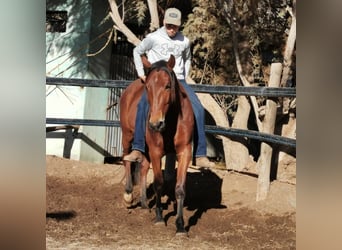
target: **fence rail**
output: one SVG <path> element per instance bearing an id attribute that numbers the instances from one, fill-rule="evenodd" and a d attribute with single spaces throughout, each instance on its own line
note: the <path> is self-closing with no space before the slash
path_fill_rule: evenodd
<path id="1" fill-rule="evenodd" d="M 248 87 L 240 86 L 218 85 L 206 85 L 190 84 L 194 91 L 199 93 L 220 94 L 239 95 L 254 96 L 277 97 L 296 97 L 296 89 L 287 87 L 282 88 L 264 87 L 253 87 L 255 86 Z M 91 87 L 114 88 L 125 88 L 133 81 L 117 80 L 104 80 L 86 79 L 68 78 L 64 78 L 46 77 L 46 84 L 51 85 L 63 85 L 74 86 Z"/>
<path id="2" fill-rule="evenodd" d="M 296 140 L 289 138 L 276 135 L 267 134 L 256 131 L 231 128 L 227 128 L 216 126 L 209 125 L 205 125 L 205 132 L 219 135 L 228 136 L 245 137 L 271 143 L 292 147 L 296 147 Z M 46 124 L 60 124 L 69 125 L 71 124 L 76 125 L 93 126 L 97 126 L 120 127 L 120 121 L 99 120 L 89 119 L 76 119 L 54 118 L 46 118 Z"/>
<path id="3" fill-rule="evenodd" d="M 194 84 L 189 85 L 194 89 L 195 92 L 215 94 L 243 95 L 250 96 L 282 97 L 296 97 L 296 88 L 282 88 L 260 87 L 229 86 L 196 85 Z M 271 134 L 267 134 L 256 131 L 237 129 L 206 125 L 204 130 L 208 133 L 229 136 L 244 137 L 285 146 L 296 147 L 296 140 L 289 138 Z M 64 78 L 46 77 L 46 85 L 60 85 L 75 86 L 90 87 L 113 88 L 126 88 L 132 81 L 118 80 L 100 80 L 88 79 Z M 121 121 L 109 120 L 75 119 L 63 118 L 46 118 L 46 124 L 56 124 L 73 125 L 119 127 Z"/>

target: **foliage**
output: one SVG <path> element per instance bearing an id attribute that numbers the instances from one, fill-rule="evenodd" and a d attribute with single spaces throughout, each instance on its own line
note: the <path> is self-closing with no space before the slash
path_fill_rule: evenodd
<path id="1" fill-rule="evenodd" d="M 251 0 L 247 1 L 235 0 L 229 14 L 224 12 L 222 4 L 217 2 L 226 2 L 231 5 L 232 1 L 213 1 L 197 0 L 193 2 L 193 13 L 189 15 L 184 28 L 184 33 L 189 37 L 193 44 L 192 76 L 196 82 L 208 84 L 229 84 L 238 85 L 240 81 L 238 75 L 235 64 L 235 60 L 232 41 L 231 26 L 227 20 L 227 14 L 232 16 L 235 28 L 238 35 L 238 50 L 243 68 L 243 72 L 250 82 L 265 85 L 268 81 L 270 63 L 282 60 L 282 51 L 284 47 L 287 35 L 286 32 L 290 25 L 290 17 L 286 11 L 286 7 L 291 5 L 291 1 L 287 0 L 269 1 L 271 0 Z"/>
<path id="2" fill-rule="evenodd" d="M 169 7 L 177 7 L 183 12 L 183 22 L 182 32 L 190 39 L 192 46 L 192 67 L 190 75 L 197 83 L 216 85 L 241 85 L 240 77 L 237 70 L 232 31 L 233 27 L 237 36 L 237 50 L 242 68 L 242 75 L 253 85 L 267 85 L 269 80 L 270 64 L 277 61 L 282 61 L 282 55 L 287 36 L 286 31 L 290 28 L 291 18 L 286 8 L 292 6 L 292 0 L 218 0 L 195 0 L 189 1 L 167 0 L 158 0 L 158 13 L 161 21 L 163 16 L 163 10 Z M 148 34 L 150 15 L 146 1 L 117 1 L 119 7 L 126 23 L 136 23 L 144 30 L 141 34 Z M 213 96 L 221 107 L 231 113 L 230 109 L 236 107 L 235 97 L 223 96 Z M 260 105 L 266 98 L 257 98 Z M 229 9 L 223 8 L 226 3 Z"/>
<path id="3" fill-rule="evenodd" d="M 146 1 L 117 1 L 118 8 L 122 18 L 125 23 L 137 23 L 139 27 L 143 25 L 147 22 L 149 22 L 147 14 L 148 12 L 148 8 L 145 2 Z"/>
<path id="4" fill-rule="evenodd" d="M 238 77 L 231 66 L 234 65 L 232 50 L 232 44 L 230 40 L 229 28 L 227 28 L 227 23 L 219 15 L 216 4 L 212 1 L 203 1 L 199 0 L 193 9 L 193 13 L 188 15 L 188 19 L 184 26 L 185 26 L 183 32 L 192 42 L 192 52 L 193 56 L 192 63 L 192 69 L 191 76 L 196 82 L 206 84 L 227 84 L 227 79 L 233 80 L 235 75 L 235 81 L 237 81 Z"/>
<path id="5" fill-rule="evenodd" d="M 282 55 L 291 19 L 286 8 L 292 6 L 292 0 L 232 0 L 228 1 L 202 0 L 183 1 L 171 0 L 158 0 L 158 10 L 161 21 L 163 14 L 163 10 L 169 7 L 177 7 L 182 11 L 184 23 L 182 32 L 192 41 L 192 69 L 190 75 L 197 83 L 217 85 L 240 85 L 240 79 L 237 71 L 232 38 L 232 26 L 229 22 L 228 17 L 232 17 L 237 35 L 238 45 L 238 50 L 244 74 L 251 84 L 266 85 L 269 79 L 270 63 L 282 60 Z M 117 1 L 121 13 L 125 23 L 137 23 L 140 28 L 145 30 L 139 34 L 147 34 L 150 20 L 150 15 L 146 1 Z M 231 6 L 228 13 L 223 10 L 224 2 Z"/>
<path id="6" fill-rule="evenodd" d="M 135 8 L 131 8 L 135 11 L 135 16 L 137 20 L 139 25 L 140 25 L 144 24 L 144 20 L 146 23 L 146 14 L 148 11 L 148 9 L 144 1 L 138 1 L 134 7 Z"/>

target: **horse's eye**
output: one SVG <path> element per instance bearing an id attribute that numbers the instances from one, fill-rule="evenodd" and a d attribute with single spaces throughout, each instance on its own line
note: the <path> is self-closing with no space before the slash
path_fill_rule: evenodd
<path id="1" fill-rule="evenodd" d="M 169 84 L 167 85 L 166 85 L 165 89 L 171 89 L 171 85 Z"/>

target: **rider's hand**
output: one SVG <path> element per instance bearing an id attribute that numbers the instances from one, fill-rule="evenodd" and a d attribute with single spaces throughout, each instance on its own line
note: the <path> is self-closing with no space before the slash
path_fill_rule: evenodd
<path id="1" fill-rule="evenodd" d="M 146 76 L 144 75 L 139 77 L 142 81 L 143 82 L 147 81 L 146 80 Z"/>

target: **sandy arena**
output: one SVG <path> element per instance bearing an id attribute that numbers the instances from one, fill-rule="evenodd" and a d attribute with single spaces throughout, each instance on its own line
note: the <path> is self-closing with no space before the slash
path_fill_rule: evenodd
<path id="1" fill-rule="evenodd" d="M 296 249 L 296 196 L 295 163 L 280 167 L 278 172 L 279 180 L 272 182 L 267 200 L 260 202 L 255 201 L 256 196 L 257 178 L 254 174 L 242 174 L 220 169 L 205 171 L 189 169 L 187 179 L 187 191 L 184 211 L 186 228 L 188 232 L 188 237 L 176 236 L 175 213 L 172 197 L 163 196 L 164 209 L 163 213 L 167 225 L 154 225 L 153 220 L 155 216 L 153 193 L 151 186 L 148 191 L 151 210 L 143 210 L 138 206 L 128 209 L 123 202 L 124 180 L 124 170 L 122 164 L 96 164 L 65 159 L 54 156 L 46 156 L 46 249 L 53 249 Z M 152 169 L 150 169 L 148 180 L 152 181 Z M 138 200 L 138 187 L 134 193 Z"/>

